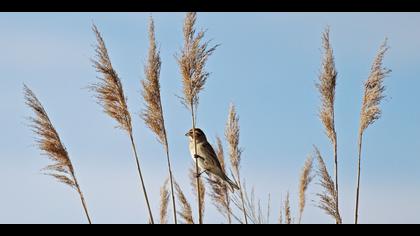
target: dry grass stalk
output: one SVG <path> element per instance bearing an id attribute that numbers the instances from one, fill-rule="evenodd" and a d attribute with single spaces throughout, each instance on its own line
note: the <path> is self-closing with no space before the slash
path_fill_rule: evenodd
<path id="1" fill-rule="evenodd" d="M 284 208 L 285 220 L 285 224 L 290 224 L 294 223 L 292 221 L 292 217 L 290 205 L 290 199 L 289 192 L 287 192 L 286 199 L 284 203 Z"/>
<path id="2" fill-rule="evenodd" d="M 261 200 L 259 198 L 258 203 L 258 221 L 260 224 L 264 224 L 265 223 L 263 217 L 263 212 L 261 204 Z"/>
<path id="3" fill-rule="evenodd" d="M 312 173 L 313 165 L 313 157 L 309 156 L 306 161 L 302 170 L 300 178 L 299 187 L 299 224 L 301 223 L 302 217 L 306 203 L 306 192 L 309 185 L 313 179 Z"/>
<path id="4" fill-rule="evenodd" d="M 193 135 L 195 138 L 196 118 L 196 112 L 199 101 L 199 92 L 203 90 L 206 81 L 211 73 L 205 72 L 205 66 L 210 55 L 214 52 L 218 45 L 209 48 L 209 41 L 202 42 L 206 31 L 199 31 L 197 34 L 195 29 L 196 17 L 196 13 L 187 13 L 185 18 L 183 30 L 184 36 L 184 46 L 177 58 L 182 76 L 184 97 L 182 99 L 182 103 L 191 111 Z M 201 213 L 200 199 L 198 199 L 199 224 L 203 224 Z M 198 175 L 196 178 L 197 191 L 197 195 L 200 196 L 200 178 Z M 195 153 L 197 153 L 197 145 L 196 140 L 194 137 L 195 149 Z M 199 173 L 198 161 L 196 163 L 196 172 Z"/>
<path id="5" fill-rule="evenodd" d="M 254 187 L 252 188 L 250 193 L 249 194 L 245 185 L 245 184 L 240 188 L 243 189 L 243 196 L 240 192 L 239 195 L 239 200 L 236 200 L 238 208 L 239 208 L 243 211 L 241 212 L 246 212 L 246 219 L 251 221 L 254 224 L 261 224 L 260 220 L 258 216 L 258 207 L 256 201 L 255 193 L 255 189 Z M 244 207 L 245 208 L 240 208 L 240 206 Z M 244 201 L 241 201 L 243 197 Z M 245 223 L 248 224 L 248 222 Z"/>
<path id="6" fill-rule="evenodd" d="M 279 214 L 278 224 L 283 224 L 283 209 L 281 205 L 280 209 Z M 282 206 L 283 203 L 283 200 L 280 201 Z"/>
<path id="7" fill-rule="evenodd" d="M 318 207 L 326 212 L 326 213 L 334 218 L 337 224 L 342 224 L 342 221 L 339 210 L 336 203 L 336 192 L 334 182 L 331 178 L 328 172 L 327 168 L 319 150 L 315 147 L 316 156 L 318 161 L 318 168 L 317 173 L 320 177 L 319 185 L 324 189 L 322 193 L 316 195 L 320 197 L 320 201 Z"/>
<path id="8" fill-rule="evenodd" d="M 265 223 L 270 224 L 270 220 L 271 208 L 271 194 L 268 195 L 267 211 L 266 221 L 268 221 Z"/>
<path id="9" fill-rule="evenodd" d="M 232 221 L 230 205 L 229 190 L 227 184 L 219 178 L 212 176 L 207 179 L 212 191 L 211 190 L 210 196 L 212 200 L 214 205 L 217 209 L 227 220 L 230 225 Z M 222 168 L 226 172 L 223 147 L 221 139 L 217 137 L 216 153 Z"/>
<path id="10" fill-rule="evenodd" d="M 255 189 L 253 186 L 252 188 L 249 196 L 247 192 L 246 193 L 246 189 L 244 186 L 245 194 L 245 210 L 249 216 L 248 216 L 254 224 L 261 224 L 259 217 L 258 218 L 257 207 L 258 207 L 256 202 Z"/>
<path id="11" fill-rule="evenodd" d="M 335 119 L 334 108 L 335 96 L 337 73 L 334 60 L 333 51 L 330 41 L 330 30 L 328 27 L 323 34 L 322 39 L 324 52 L 324 56 L 322 66 L 322 71 L 319 77 L 319 82 L 317 83 L 317 87 L 321 96 L 321 100 L 322 104 L 320 110 L 320 117 L 323 124 L 325 128 L 326 133 L 331 142 L 333 146 L 334 156 L 334 172 L 335 186 L 337 194 L 336 204 L 337 204 L 336 208 L 339 208 L 339 193 L 338 170 L 337 140 L 337 136 L 335 128 Z"/>
<path id="12" fill-rule="evenodd" d="M 257 201 L 255 194 L 255 190 L 253 187 L 249 193 L 248 193 L 245 182 L 242 187 L 243 191 L 244 203 L 243 205 L 240 193 L 236 192 L 231 196 L 232 203 L 242 212 L 246 212 L 248 221 L 248 223 L 255 224 L 267 224 L 269 221 L 270 213 L 269 213 L 271 206 L 271 198 L 269 194 L 267 212 L 264 216 L 260 200 Z M 232 214 L 232 216 L 241 223 L 244 223 L 238 220 L 236 216 Z"/>
<path id="13" fill-rule="evenodd" d="M 188 224 L 194 224 L 194 220 L 192 214 L 192 210 L 191 206 L 188 201 L 179 185 L 175 182 L 174 181 L 175 188 L 179 202 L 181 206 L 182 211 L 178 213 L 187 225 Z"/>
<path id="14" fill-rule="evenodd" d="M 97 27 L 93 25 L 92 29 L 95 34 L 97 41 L 97 45 L 95 50 L 96 54 L 96 58 L 92 60 L 95 68 L 103 76 L 99 78 L 100 82 L 92 85 L 90 89 L 94 92 L 99 104 L 103 107 L 105 113 L 116 120 L 120 128 L 126 131 L 129 135 L 134 155 L 141 184 L 149 214 L 149 220 L 153 225 L 154 221 L 145 185 L 141 169 L 133 134 L 132 127 L 131 116 L 127 106 L 126 99 L 121 81 L 113 67 L 106 48 L 105 43 Z"/>
<path id="15" fill-rule="evenodd" d="M 381 117 L 381 111 L 380 104 L 384 97 L 385 97 L 384 93 L 385 89 L 383 82 L 385 77 L 392 71 L 388 69 L 383 67 L 383 61 L 385 54 L 389 48 L 387 44 L 387 38 L 380 48 L 371 68 L 371 72 L 368 79 L 365 83 L 365 88 L 361 112 L 360 117 L 359 138 L 358 159 L 358 172 L 357 183 L 356 196 L 355 219 L 355 223 L 358 224 L 359 199 L 360 191 L 361 160 L 362 144 L 364 131 L 372 124 Z"/>
<path id="16" fill-rule="evenodd" d="M 200 202 L 201 207 L 201 211 L 200 214 L 204 220 L 205 204 L 206 188 L 204 182 L 202 178 L 199 178 L 199 184 L 200 188 L 198 190 L 197 185 L 197 181 L 196 183 L 197 175 L 198 174 L 195 170 L 195 166 L 192 166 L 189 170 L 190 183 L 193 191 L 193 193 Z M 197 196 L 197 193 L 199 193 L 199 196 Z"/>
<path id="17" fill-rule="evenodd" d="M 160 224 L 167 224 L 167 216 L 168 206 L 169 202 L 170 194 L 168 189 L 169 179 L 166 179 L 160 191 Z"/>
<path id="18" fill-rule="evenodd" d="M 86 202 L 85 201 L 84 196 L 78 183 L 73 165 L 66 149 L 64 145 L 61 141 L 58 133 L 49 118 L 47 113 L 41 103 L 33 92 L 24 84 L 24 93 L 26 104 L 35 112 L 35 118 L 31 118 L 31 127 L 34 133 L 38 136 L 37 143 L 39 148 L 53 163 L 44 168 L 43 170 L 45 174 L 53 177 L 58 181 L 67 185 L 76 190 L 78 193 L 89 224 L 92 224 L 89 214 Z"/>
<path id="19" fill-rule="evenodd" d="M 155 133 L 159 141 L 163 146 L 166 153 L 171 193 L 173 211 L 174 223 L 177 224 L 177 218 L 173 182 L 173 176 L 169 152 L 169 147 L 162 106 L 160 88 L 160 83 L 159 79 L 160 75 L 161 63 L 159 52 L 157 49 L 155 37 L 154 23 L 153 18 L 150 18 L 149 29 L 149 38 L 150 44 L 149 48 L 147 65 L 145 67 L 145 80 L 142 81 L 142 86 L 143 88 L 142 95 L 145 102 L 146 109 L 142 113 L 141 117 L 149 128 Z"/>
<path id="20" fill-rule="evenodd" d="M 239 118 L 236 112 L 235 106 L 232 103 L 229 110 L 228 120 L 226 125 L 225 134 L 226 139 L 229 145 L 229 155 L 234 174 L 234 177 L 237 181 L 240 188 L 240 193 L 241 199 L 244 218 L 245 223 L 248 224 L 248 218 L 245 206 L 244 191 L 243 193 L 241 182 L 240 169 L 241 157 L 242 151 L 239 146 L 240 135 Z"/>

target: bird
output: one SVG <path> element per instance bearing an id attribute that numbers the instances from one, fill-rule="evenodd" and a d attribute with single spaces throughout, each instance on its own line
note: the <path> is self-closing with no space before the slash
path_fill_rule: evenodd
<path id="1" fill-rule="evenodd" d="M 198 174 L 198 178 L 203 173 L 211 174 L 218 177 L 229 185 L 232 191 L 239 190 L 238 185 L 231 180 L 225 173 L 222 167 L 212 146 L 207 140 L 206 136 L 202 130 L 198 128 L 189 130 L 185 135 L 189 138 L 189 149 L 192 157 L 195 162 L 198 161 L 198 165 L 202 172 Z M 194 132 L 196 137 L 197 153 L 195 150 Z"/>

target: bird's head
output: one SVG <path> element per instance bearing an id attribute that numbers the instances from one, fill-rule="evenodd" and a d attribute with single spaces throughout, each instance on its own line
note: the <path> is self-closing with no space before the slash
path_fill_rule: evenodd
<path id="1" fill-rule="evenodd" d="M 201 141 L 205 141 L 206 139 L 206 137 L 204 133 L 201 129 L 197 128 L 194 130 L 192 129 L 188 131 L 189 132 L 184 135 L 188 137 L 189 137 L 190 140 L 193 140 L 194 138 L 194 132 L 195 134 L 196 139 L 199 143 Z"/>

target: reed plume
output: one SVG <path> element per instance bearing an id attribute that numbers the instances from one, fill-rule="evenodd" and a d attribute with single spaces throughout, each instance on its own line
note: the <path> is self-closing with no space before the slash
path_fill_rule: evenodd
<path id="1" fill-rule="evenodd" d="M 38 146 L 42 153 L 48 157 L 53 162 L 42 170 L 45 174 L 51 176 L 60 182 L 76 190 L 79 195 L 83 208 L 89 224 L 92 224 L 85 199 L 77 179 L 74 168 L 69 155 L 64 145 L 61 141 L 58 133 L 54 127 L 46 111 L 34 93 L 24 84 L 24 93 L 26 104 L 32 109 L 35 114 L 35 118 L 30 118 L 32 131 L 39 137 L 36 140 Z"/>
<path id="2" fill-rule="evenodd" d="M 337 195 L 336 194 L 337 199 L 335 201 L 337 205 L 336 208 L 339 209 L 339 192 L 338 169 L 337 139 L 335 127 L 335 119 L 334 108 L 337 73 L 335 66 L 333 51 L 330 41 L 330 30 L 328 27 L 322 35 L 322 40 L 324 52 L 323 60 L 322 65 L 322 71 L 319 77 L 319 81 L 316 85 L 319 91 L 321 98 L 320 118 L 325 128 L 326 133 L 331 142 L 333 146 L 334 158 L 334 171 L 335 187 Z"/>
<path id="3" fill-rule="evenodd" d="M 278 224 L 283 224 L 283 212 L 281 207 L 279 214 Z"/>
<path id="4" fill-rule="evenodd" d="M 386 38 L 384 42 L 381 46 L 378 53 L 375 58 L 372 66 L 370 74 L 364 86 L 365 87 L 362 106 L 361 110 L 360 119 L 358 149 L 358 169 L 357 171 L 358 175 L 357 179 L 356 196 L 355 219 L 355 224 L 358 224 L 359 202 L 360 189 L 361 167 L 362 144 L 364 131 L 371 125 L 381 117 L 381 111 L 380 104 L 384 97 L 385 86 L 383 84 L 385 77 L 392 71 L 388 69 L 383 67 L 383 61 L 385 54 L 389 48 L 387 42 Z"/>
<path id="5" fill-rule="evenodd" d="M 126 99 L 121 81 L 115 70 L 114 70 L 104 41 L 96 25 L 93 25 L 92 29 L 95 34 L 97 41 L 95 52 L 96 52 L 96 57 L 93 61 L 92 59 L 95 69 L 103 76 L 99 77 L 100 82 L 97 83 L 90 86 L 90 88 L 95 94 L 97 101 L 103 108 L 104 112 L 117 121 L 118 127 L 127 132 L 129 136 L 136 163 L 139 176 L 141 183 L 141 187 L 143 191 L 146 204 L 148 209 L 149 220 L 153 225 L 154 221 L 148 197 L 137 151 L 134 141 L 134 137 L 132 127 L 131 116 L 127 106 Z"/>
<path id="6" fill-rule="evenodd" d="M 179 202 L 181 206 L 182 211 L 178 213 L 187 225 L 188 224 L 194 224 L 194 221 L 192 213 L 192 209 L 190 204 L 185 196 L 185 195 L 179 185 L 175 182 L 174 181 L 175 188 Z"/>
<path id="7" fill-rule="evenodd" d="M 225 136 L 227 141 L 229 145 L 229 154 L 231 165 L 233 169 L 234 177 L 237 181 L 240 188 L 239 192 L 240 192 L 241 203 L 243 212 L 244 220 L 245 224 L 248 224 L 248 218 L 245 206 L 244 191 L 243 193 L 241 182 L 240 167 L 242 150 L 239 146 L 240 135 L 239 118 L 236 112 L 236 107 L 232 104 L 230 106 L 227 124 L 226 123 Z"/>
<path id="8" fill-rule="evenodd" d="M 211 74 L 205 71 L 205 66 L 210 55 L 214 52 L 218 45 L 209 48 L 209 41 L 202 41 L 206 32 L 202 30 L 197 33 L 195 29 L 196 17 L 196 13 L 191 12 L 186 14 L 183 28 L 184 40 L 184 46 L 177 58 L 181 73 L 182 76 L 184 97 L 181 98 L 181 102 L 186 106 L 191 113 L 194 142 L 195 149 L 194 153 L 197 153 L 197 144 L 195 136 L 196 120 L 196 113 L 199 102 L 199 94 L 204 88 L 205 83 Z M 201 213 L 202 212 L 201 199 L 197 199 L 198 207 L 199 223 L 203 224 Z M 200 178 L 197 174 L 196 180 L 197 190 L 197 196 L 200 196 Z M 196 173 L 199 173 L 198 161 L 196 164 Z"/>
<path id="9" fill-rule="evenodd" d="M 285 220 L 285 224 L 290 224 L 294 223 L 292 221 L 292 216 L 290 204 L 290 197 L 289 192 L 287 192 L 286 199 L 284 203 L 284 208 Z"/>
<path id="10" fill-rule="evenodd" d="M 299 187 L 299 224 L 301 223 L 302 217 L 306 203 L 306 192 L 309 185 L 313 179 L 312 173 L 313 165 L 313 157 L 309 156 L 306 161 L 302 170 L 300 178 Z"/>
<path id="11" fill-rule="evenodd" d="M 323 159 L 320 152 L 317 147 L 314 147 L 318 163 L 318 168 L 317 173 L 320 177 L 319 185 L 323 188 L 323 192 L 317 195 L 320 199 L 318 207 L 323 210 L 329 215 L 334 218 L 337 224 L 342 224 L 342 221 L 339 210 L 336 203 L 337 195 L 334 183 L 328 172 L 327 168 Z"/>
<path id="12" fill-rule="evenodd" d="M 168 188 L 168 179 L 166 179 L 160 191 L 160 224 L 167 224 L 167 218 L 168 206 L 170 194 Z"/>
<path id="13" fill-rule="evenodd" d="M 219 178 L 211 176 L 207 180 L 211 188 L 210 196 L 214 205 L 219 212 L 226 218 L 229 224 L 233 223 L 232 222 L 229 193 L 227 184 Z M 222 170 L 226 173 L 223 145 L 221 140 L 218 136 L 216 139 L 216 149 L 215 151 L 222 168 Z"/>
<path id="14" fill-rule="evenodd" d="M 154 22 L 152 17 L 150 17 L 149 28 L 149 48 L 147 64 L 144 69 L 145 71 L 145 80 L 142 81 L 142 86 L 143 88 L 142 95 L 145 102 L 146 109 L 143 110 L 141 117 L 149 128 L 155 133 L 159 141 L 163 145 L 166 155 L 167 165 L 169 176 L 169 181 L 170 185 L 172 202 L 174 223 L 177 224 L 177 218 L 173 178 L 170 158 L 168 141 L 163 112 L 160 89 L 160 83 L 159 79 L 160 77 L 161 63 L 160 54 L 157 48 L 155 37 Z"/>
<path id="15" fill-rule="evenodd" d="M 279 213 L 278 224 L 283 224 L 283 207 L 282 206 L 283 202 L 281 199 L 280 203 L 281 201 L 281 205 Z"/>

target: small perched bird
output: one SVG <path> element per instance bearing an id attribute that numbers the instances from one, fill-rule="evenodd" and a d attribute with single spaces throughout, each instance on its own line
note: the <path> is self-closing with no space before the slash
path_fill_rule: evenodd
<path id="1" fill-rule="evenodd" d="M 203 173 L 211 174 L 217 176 L 222 180 L 228 183 L 232 191 L 239 190 L 239 186 L 231 180 L 227 176 L 222 169 L 221 165 L 213 148 L 209 143 L 204 132 L 200 129 L 196 128 L 195 133 L 197 148 L 197 153 L 195 153 L 194 133 L 192 128 L 185 136 L 189 137 L 189 147 L 191 155 L 194 161 L 198 161 L 198 165 L 202 172 L 198 174 L 199 176 Z"/>

